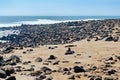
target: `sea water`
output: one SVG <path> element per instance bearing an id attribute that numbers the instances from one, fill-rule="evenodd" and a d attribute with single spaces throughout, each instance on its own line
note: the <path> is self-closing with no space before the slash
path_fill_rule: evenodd
<path id="1" fill-rule="evenodd" d="M 0 27 L 7 27 L 20 26 L 22 24 L 51 24 L 63 22 L 81 20 L 91 20 L 106 19 L 120 19 L 120 16 L 0 16 Z"/>

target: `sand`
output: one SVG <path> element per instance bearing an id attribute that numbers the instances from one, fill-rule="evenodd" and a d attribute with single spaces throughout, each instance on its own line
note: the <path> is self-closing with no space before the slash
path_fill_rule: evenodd
<path id="1" fill-rule="evenodd" d="M 107 57 L 109 57 L 113 55 L 120 55 L 120 42 L 114 42 L 98 41 L 91 41 L 89 42 L 85 40 L 82 40 L 82 41 L 71 43 L 73 45 L 78 45 L 75 47 L 70 48 L 75 51 L 75 53 L 71 55 L 65 55 L 65 53 L 67 49 L 65 46 L 69 44 L 59 45 L 50 45 L 40 46 L 36 48 L 25 48 L 22 50 L 14 50 L 12 53 L 4 55 L 4 56 L 8 57 L 12 54 L 19 56 L 21 57 L 22 62 L 27 61 L 31 61 L 31 63 L 27 65 L 23 65 L 22 63 L 17 64 L 16 66 L 20 65 L 21 66 L 25 67 L 26 69 L 31 67 L 31 65 L 35 65 L 35 71 L 38 70 L 43 66 L 48 66 L 48 67 L 53 69 L 53 70 L 59 67 L 67 67 L 67 68 L 76 66 L 77 65 L 79 66 L 84 65 L 85 68 L 87 68 L 87 64 L 94 65 L 94 66 L 98 66 L 103 64 L 102 60 Z M 16 76 L 17 80 L 34 80 L 35 77 L 28 76 L 29 73 L 31 73 L 27 71 L 24 71 L 20 72 L 16 72 L 16 74 L 12 74 Z M 59 65 L 53 65 L 51 64 L 47 65 L 43 65 L 43 62 L 51 55 L 55 55 L 60 62 Z M 67 80 L 68 76 L 61 73 L 55 72 L 57 73 L 52 73 L 51 76 L 53 76 L 53 80 Z M 41 62 L 35 62 L 35 60 L 37 57 L 40 57 L 44 60 Z M 74 80 L 90 80 L 82 75 L 80 79 L 75 78 L 77 79 Z M 33 51 L 32 52 L 28 52 L 25 54 L 23 54 L 23 51 L 27 51 L 29 49 L 33 49 Z M 49 49 L 47 48 L 51 46 L 58 46 L 58 48 L 53 49 Z M 117 69 L 119 66 L 120 61 L 119 63 L 118 61 L 117 63 L 113 65 Z M 62 63 L 62 61 L 69 61 L 69 63 Z M 98 73 L 99 75 L 104 76 L 102 73 Z M 80 62 L 80 64 L 75 64 L 75 62 Z M 26 75 L 21 75 L 21 73 L 23 73 Z"/>

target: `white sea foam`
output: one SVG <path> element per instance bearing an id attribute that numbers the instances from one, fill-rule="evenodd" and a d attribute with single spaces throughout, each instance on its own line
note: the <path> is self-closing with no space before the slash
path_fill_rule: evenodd
<path id="1" fill-rule="evenodd" d="M 5 24 L 0 24 L 0 27 L 9 27 L 20 26 L 22 24 L 10 23 L 9 24 L 3 23 Z"/>
<path id="2" fill-rule="evenodd" d="M 43 19 L 39 19 L 35 21 L 25 21 L 17 22 L 17 24 L 32 24 L 30 25 L 39 24 L 53 24 L 57 23 L 68 22 L 80 21 L 82 20 L 55 20 Z M 83 20 L 82 21 L 97 20 L 99 19 L 97 19 L 85 19 Z"/>
<path id="3" fill-rule="evenodd" d="M 9 27 L 20 26 L 22 24 L 28 24 L 32 25 L 37 24 L 53 24 L 57 23 L 68 22 L 80 21 L 82 20 L 56 20 L 42 19 L 37 19 L 39 20 L 29 21 L 25 21 L 15 22 L 7 24 L 0 24 L 0 27 Z M 96 20 L 99 20 L 97 19 L 83 19 L 82 21 Z"/>

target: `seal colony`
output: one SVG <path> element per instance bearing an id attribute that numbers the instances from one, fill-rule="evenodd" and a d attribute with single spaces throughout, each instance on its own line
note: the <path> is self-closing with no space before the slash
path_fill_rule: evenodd
<path id="1" fill-rule="evenodd" d="M 119 39 L 120 35 L 120 20 L 118 19 L 107 19 L 105 20 L 97 20 L 83 21 L 79 21 L 60 23 L 53 24 L 39 25 L 22 25 L 17 27 L 7 28 L 3 28 L 5 29 L 9 29 L 18 30 L 21 32 L 18 34 L 12 34 L 5 37 L 5 36 L 0 38 L 0 40 L 5 40 L 9 41 L 5 43 L 0 43 L 1 50 L 0 53 L 0 79 L 3 80 L 57 80 L 62 80 L 60 79 L 67 80 L 120 80 L 120 47 L 119 43 L 120 43 Z"/>

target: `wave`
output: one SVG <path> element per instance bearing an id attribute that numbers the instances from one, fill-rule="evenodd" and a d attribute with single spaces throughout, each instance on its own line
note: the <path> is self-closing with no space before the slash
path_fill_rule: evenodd
<path id="1" fill-rule="evenodd" d="M 74 22 L 74 21 L 89 21 L 89 20 L 98 20 L 98 19 L 84 19 L 82 20 L 82 19 L 81 20 L 50 20 L 50 19 L 38 19 L 33 21 L 20 21 L 20 22 L 13 22 L 13 23 L 9 23 L 9 24 L 7 24 L 5 23 L 5 24 L 0 24 L 0 27 L 15 27 L 15 26 L 21 26 L 22 24 L 26 24 L 26 25 L 35 25 L 35 24 L 55 24 L 55 23 L 62 23 L 62 22 Z M 99 20 L 100 20 L 100 19 Z"/>
<path id="2" fill-rule="evenodd" d="M 21 26 L 21 24 L 10 23 L 8 24 L 0 24 L 0 27 L 10 27 Z"/>

